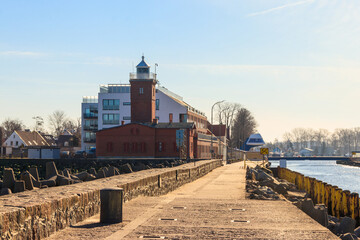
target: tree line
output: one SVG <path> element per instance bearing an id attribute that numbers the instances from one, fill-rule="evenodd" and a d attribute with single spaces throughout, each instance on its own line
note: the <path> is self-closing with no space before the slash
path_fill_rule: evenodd
<path id="1" fill-rule="evenodd" d="M 45 121 L 43 117 L 39 116 L 35 116 L 32 118 L 34 121 L 34 125 L 30 127 L 25 125 L 21 120 L 8 118 L 3 121 L 0 126 L 0 140 L 1 136 L 6 139 L 15 131 L 20 130 L 30 129 L 34 131 L 38 131 L 42 132 L 46 134 L 51 134 L 55 137 L 59 137 L 59 136 L 64 130 L 68 130 L 78 137 L 81 138 L 81 119 L 79 118 L 75 120 L 71 119 L 66 115 L 64 111 L 60 110 L 55 110 L 52 114 L 48 115 L 46 121 Z"/>
<path id="2" fill-rule="evenodd" d="M 338 156 L 347 154 L 351 154 L 352 151 L 360 150 L 360 127 L 354 128 L 339 128 L 331 132 L 326 129 L 297 128 L 296 128 L 284 133 L 282 141 L 276 139 L 272 142 L 268 143 L 267 146 L 271 149 L 278 147 L 284 152 L 298 152 L 304 148 L 309 148 L 313 150 L 313 155 L 324 156 L 330 156 L 334 155 Z"/>
<path id="3" fill-rule="evenodd" d="M 238 103 L 225 102 L 217 105 L 216 112 L 216 119 L 219 124 L 224 124 L 230 130 L 229 133 L 230 136 L 229 141 L 229 146 L 233 148 L 239 148 L 237 149 L 243 148 L 246 140 L 249 136 L 257 131 L 257 123 L 254 117 L 250 111 L 246 108 Z"/>

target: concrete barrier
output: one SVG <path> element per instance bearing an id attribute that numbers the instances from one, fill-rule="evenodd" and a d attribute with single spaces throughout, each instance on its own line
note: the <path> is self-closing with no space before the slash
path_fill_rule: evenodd
<path id="1" fill-rule="evenodd" d="M 344 190 L 321 181 L 314 178 L 308 177 L 301 174 L 293 171 L 289 169 L 285 168 L 277 167 L 277 173 L 279 178 L 284 179 L 290 182 L 295 184 L 300 190 L 305 190 L 309 195 L 315 204 L 324 204 L 327 208 L 329 214 L 338 218 L 347 216 L 350 217 L 356 221 L 357 225 L 360 225 L 360 211 L 359 194 L 355 193 L 350 193 L 350 191 Z"/>
<path id="2" fill-rule="evenodd" d="M 100 189 L 117 187 L 123 189 L 124 193 L 124 202 L 141 195 L 146 196 L 155 196 L 168 193 L 182 185 L 195 180 L 201 177 L 216 168 L 222 165 L 222 160 L 198 161 L 195 167 L 193 163 L 186 164 L 172 168 L 160 168 L 152 169 L 126 174 L 119 175 L 87 182 L 51 188 L 32 190 L 0 197 L 0 234 L 1 239 L 39 239 L 47 237 L 54 232 L 76 223 L 96 214 L 100 212 Z"/>

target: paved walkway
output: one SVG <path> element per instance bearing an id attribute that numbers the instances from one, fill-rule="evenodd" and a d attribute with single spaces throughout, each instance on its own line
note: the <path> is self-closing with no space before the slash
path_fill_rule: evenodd
<path id="1" fill-rule="evenodd" d="M 293 239 L 310 240 L 338 239 L 336 236 L 291 204 L 284 201 L 266 201 L 245 199 L 245 171 L 241 168 L 242 164 L 238 163 L 225 166 L 217 169 L 202 178 L 181 187 L 175 191 L 161 197 L 140 197 L 124 204 L 124 222 L 119 224 L 105 225 L 99 224 L 99 215 L 95 216 L 55 234 L 47 239 L 105 239 L 109 240 L 118 239 Z"/>

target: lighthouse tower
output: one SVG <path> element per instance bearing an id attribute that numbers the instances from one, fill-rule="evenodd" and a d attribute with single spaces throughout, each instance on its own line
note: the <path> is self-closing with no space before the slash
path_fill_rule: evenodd
<path id="1" fill-rule="evenodd" d="M 150 67 L 145 61 L 142 55 L 142 60 L 136 67 L 136 73 L 130 73 L 130 82 L 131 88 L 130 92 L 131 100 L 131 122 L 139 122 L 141 123 L 152 122 L 155 117 L 155 86 L 157 82 L 156 79 L 156 74 L 150 73 Z"/>

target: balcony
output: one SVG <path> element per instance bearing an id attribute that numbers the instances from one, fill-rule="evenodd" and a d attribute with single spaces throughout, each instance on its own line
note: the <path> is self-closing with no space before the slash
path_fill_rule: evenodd
<path id="1" fill-rule="evenodd" d="M 96 113 L 84 113 L 83 116 L 85 119 L 94 119 L 98 118 L 98 114 Z"/>
<path id="2" fill-rule="evenodd" d="M 98 103 L 98 97 L 96 96 L 83 96 L 83 100 L 82 103 Z"/>
<path id="3" fill-rule="evenodd" d="M 103 120 L 103 124 L 106 125 L 119 125 L 120 123 L 121 122 L 117 119 L 118 120 Z"/>
<path id="4" fill-rule="evenodd" d="M 84 138 L 84 142 L 87 143 L 96 143 L 96 138 Z"/>
<path id="5" fill-rule="evenodd" d="M 130 80 L 143 79 L 151 79 L 156 80 L 156 78 L 157 74 L 153 73 L 130 73 Z"/>
<path id="6" fill-rule="evenodd" d="M 94 126 L 84 126 L 84 130 L 89 131 L 94 131 L 98 130 L 98 125 Z"/>

